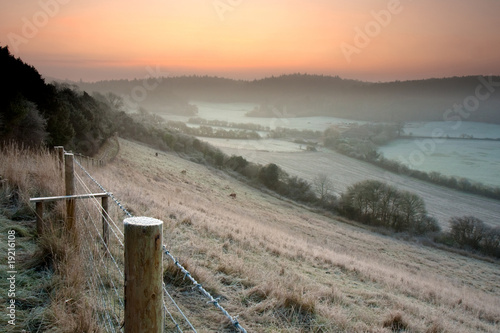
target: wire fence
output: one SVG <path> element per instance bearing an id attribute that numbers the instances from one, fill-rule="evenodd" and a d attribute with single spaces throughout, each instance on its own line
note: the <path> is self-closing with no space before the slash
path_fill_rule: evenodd
<path id="1" fill-rule="evenodd" d="M 96 197 L 83 201 L 77 205 L 77 214 L 81 228 L 80 253 L 87 277 L 87 285 L 89 292 L 89 296 L 95 304 L 95 317 L 100 327 L 107 332 L 123 332 L 125 307 L 124 294 L 124 245 L 123 220 L 124 216 L 132 217 L 132 215 L 113 194 L 106 190 L 84 167 L 79 159 L 75 158 L 75 186 L 77 193 L 82 194 L 90 194 L 100 191 L 106 192 L 113 202 L 112 208 L 104 209 L 101 201 Z M 168 291 L 167 286 L 163 283 L 164 296 L 165 328 L 170 331 L 185 332 L 183 331 L 197 332 L 194 326 L 176 301 Z M 246 333 L 245 329 L 239 323 L 237 317 L 232 317 L 212 295 L 198 282 L 193 277 L 163 245 L 164 259 L 171 260 L 180 270 L 193 284 L 193 288 L 197 290 L 209 301 L 205 303 L 214 305 L 230 322 L 236 330 Z"/>
<path id="2" fill-rule="evenodd" d="M 118 214 L 112 212 L 116 210 L 103 210 L 102 203 L 99 199 L 94 197 L 89 200 L 79 202 L 77 206 L 77 213 L 80 229 L 80 254 L 82 258 L 81 263 L 84 267 L 84 271 L 87 275 L 86 279 L 90 297 L 95 305 L 95 316 L 100 327 L 107 332 L 118 332 L 122 330 L 124 314 L 124 250 L 123 231 L 118 222 Z M 89 181 L 86 171 L 76 158 L 75 162 L 80 168 L 75 169 L 75 188 L 77 193 L 88 194 L 95 193 L 94 189 L 96 185 Z M 109 232 L 106 238 L 104 228 L 108 228 Z"/>

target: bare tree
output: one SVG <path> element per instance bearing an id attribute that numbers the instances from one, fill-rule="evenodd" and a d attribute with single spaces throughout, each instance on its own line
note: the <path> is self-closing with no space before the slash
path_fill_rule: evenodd
<path id="1" fill-rule="evenodd" d="M 322 202 L 328 197 L 331 191 L 333 191 L 333 183 L 328 176 L 324 173 L 320 173 L 313 179 L 313 183 L 317 192 L 319 195 Z"/>
<path id="2" fill-rule="evenodd" d="M 459 245 L 464 246 L 468 246 L 474 249 L 479 249 L 482 240 L 484 236 L 486 227 L 483 221 L 473 216 L 465 216 L 461 217 L 452 217 L 450 220 L 450 235 Z"/>
<path id="3" fill-rule="evenodd" d="M 398 208 L 398 218 L 393 221 L 393 228 L 397 231 L 401 231 L 411 229 L 417 221 L 419 221 L 427 215 L 427 213 L 424 200 L 416 194 L 404 191 L 399 194 L 399 196 L 397 204 Z"/>
<path id="4" fill-rule="evenodd" d="M 124 106 L 123 98 L 112 92 L 109 92 L 105 95 L 108 105 L 111 107 L 116 110 L 122 110 L 122 109 Z"/>

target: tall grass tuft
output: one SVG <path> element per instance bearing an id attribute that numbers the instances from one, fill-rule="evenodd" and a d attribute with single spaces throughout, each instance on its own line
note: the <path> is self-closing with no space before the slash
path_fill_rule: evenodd
<path id="1" fill-rule="evenodd" d="M 392 332 L 402 332 L 408 329 L 408 325 L 404 319 L 402 314 L 399 312 L 391 312 L 386 318 L 383 323 L 383 327 L 391 329 Z"/>
<path id="2" fill-rule="evenodd" d="M 47 148 L 40 147 L 39 149 L 28 148 L 13 142 L 4 145 L 1 149 L 0 170 L 0 179 L 2 182 L 1 190 L 2 206 L 9 208 L 9 217 L 15 220 L 21 220 L 34 217 L 34 213 L 30 205 L 29 201 L 30 197 L 61 195 L 63 191 L 64 182 L 62 180 L 62 173 L 58 168 L 58 164 L 55 158 Z"/>
<path id="3" fill-rule="evenodd" d="M 44 217 L 46 228 L 43 234 L 38 236 L 37 248 L 31 257 L 24 262 L 18 263 L 27 267 L 26 274 L 47 271 L 51 276 L 43 309 L 37 308 L 31 316 L 33 324 L 27 323 L 28 327 L 32 327 L 35 322 L 38 329 L 54 332 L 100 332 L 93 318 L 94 310 L 86 295 L 86 283 L 82 265 L 74 265 L 81 261 L 79 251 L 74 241 L 64 230 L 62 222 L 64 211 L 64 202 L 46 204 Z M 0 173 L 0 215 L 9 221 L 9 229 L 15 229 L 18 237 L 31 236 L 30 230 L 34 230 L 35 212 L 29 199 L 33 197 L 63 195 L 64 183 L 61 170 L 56 157 L 52 155 L 48 149 L 41 147 L 36 149 L 24 147 L 15 143 L 9 143 L 1 146 Z"/>

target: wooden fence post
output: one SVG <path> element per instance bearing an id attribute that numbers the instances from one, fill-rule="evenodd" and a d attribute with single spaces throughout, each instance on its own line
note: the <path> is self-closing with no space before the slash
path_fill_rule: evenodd
<path id="1" fill-rule="evenodd" d="M 59 168 L 61 171 L 61 173 L 63 169 L 65 164 L 64 161 L 64 147 L 62 146 L 56 146 L 55 148 L 56 154 L 58 158 L 59 164 Z"/>
<path id="2" fill-rule="evenodd" d="M 162 333 L 164 328 L 162 266 L 163 262 L 162 235 L 163 221 L 146 217 L 132 217 L 124 220 L 125 270 L 125 320 L 124 325 L 125 333 Z"/>
<path id="3" fill-rule="evenodd" d="M 102 226 L 103 240 L 106 248 L 108 248 L 109 238 L 109 234 L 108 213 L 108 198 L 109 197 L 105 196 L 101 198 L 102 202 Z M 105 256 L 109 255 L 108 254 L 107 250 L 105 248 Z"/>
<path id="4" fill-rule="evenodd" d="M 64 155 L 65 159 L 65 196 L 75 195 L 74 167 L 74 155 L 71 153 L 67 153 Z M 75 222 L 75 199 L 66 199 L 66 229 L 69 231 L 73 231 Z"/>
<path id="5" fill-rule="evenodd" d="M 44 212 L 43 206 L 43 202 L 36 202 L 36 224 L 37 232 L 38 236 L 41 236 L 44 230 L 43 221 L 43 210 Z"/>

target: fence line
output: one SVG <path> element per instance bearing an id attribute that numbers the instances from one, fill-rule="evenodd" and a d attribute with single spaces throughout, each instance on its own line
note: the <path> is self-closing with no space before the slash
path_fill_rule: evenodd
<path id="1" fill-rule="evenodd" d="M 107 216 L 102 216 L 110 226 L 114 237 L 122 249 L 124 248 L 123 232 L 108 212 Z M 114 257 L 103 238 L 98 233 L 97 223 L 95 219 L 91 218 L 92 225 L 94 226 L 94 230 L 98 235 L 102 244 L 106 247 L 106 251 L 119 272 L 121 279 L 121 283 L 122 285 L 124 276 L 123 271 L 118 265 L 117 261 Z M 179 313 L 186 323 L 189 328 L 195 332 L 196 330 L 179 306 L 168 292 L 165 285 L 163 285 L 164 291 L 171 303 Z M 75 161 L 81 171 L 90 179 L 92 183 L 111 196 L 112 194 L 105 189 L 78 161 Z M 88 186 L 80 175 L 74 175 L 77 182 L 84 192 L 92 192 L 89 184 Z M 175 326 L 177 331 L 182 332 L 181 326 L 175 319 L 173 315 L 169 310 L 165 302 L 164 303 L 164 308 L 166 312 Z M 116 204 L 127 216 L 132 217 L 132 215 L 127 211 L 116 197 L 113 196 L 113 199 Z M 90 201 L 99 212 L 100 204 L 98 200 L 94 198 L 95 199 Z M 101 317 L 101 323 L 104 323 Z M 93 260 L 91 256 L 89 260 Z M 98 290 L 102 293 L 104 291 Z M 122 314 L 120 310 L 120 315 Z"/>
<path id="2" fill-rule="evenodd" d="M 126 210 L 123 206 L 116 198 L 112 193 L 107 191 L 95 178 L 91 176 L 89 172 L 76 160 L 75 160 L 77 164 L 84 173 L 97 185 L 100 189 L 108 194 L 122 211 L 129 217 L 132 217 L 132 214 Z"/>
<path id="3" fill-rule="evenodd" d="M 78 168 L 79 172 L 75 172 L 75 182 L 78 187 L 77 193 L 88 193 L 89 199 L 86 204 L 76 206 L 81 219 L 77 226 L 83 228 L 80 254 L 85 257 L 86 273 L 90 275 L 87 280 L 88 287 L 94 295 L 94 299 L 98 301 L 95 311 L 99 324 L 108 332 L 123 331 L 125 310 L 124 291 L 124 238 L 123 225 L 116 222 L 118 211 L 111 213 L 103 208 L 103 206 L 96 197 L 92 197 L 92 188 L 98 188 L 111 197 L 119 210 L 129 217 L 133 217 L 114 195 L 103 187 L 84 167 L 78 159 L 73 159 Z M 168 250 L 166 246 L 162 245 L 164 256 L 171 259 L 175 265 L 193 284 L 196 289 L 209 300 L 206 304 L 211 303 L 224 314 L 235 328 L 242 332 L 247 332 L 239 323 L 237 317 L 232 317 L 220 304 L 218 298 L 214 298 L 175 258 Z M 163 283 L 164 294 L 191 331 L 196 332 L 195 328 L 167 290 L 165 283 Z M 181 326 L 175 319 L 173 314 L 168 308 L 164 296 L 163 301 L 163 308 L 178 332 L 183 332 Z M 111 235 L 105 236 L 104 229 L 111 229 Z M 102 231 L 100 231 L 99 224 L 102 220 Z"/>
<path id="4" fill-rule="evenodd" d="M 236 317 L 232 317 L 219 303 L 218 298 L 214 298 L 209 292 L 204 289 L 202 285 L 195 280 L 190 273 L 190 272 L 185 269 L 175 258 L 171 253 L 167 250 L 165 245 L 163 245 L 164 252 L 168 257 L 172 259 L 174 263 L 184 274 L 193 284 L 195 288 L 196 288 L 205 296 L 209 299 L 209 303 L 213 304 L 217 308 L 227 317 L 234 326 L 242 332 L 246 333 L 246 331 L 239 323 Z"/>
<path id="5" fill-rule="evenodd" d="M 79 221 L 78 226 L 82 231 L 80 235 L 80 254 L 83 258 L 82 263 L 85 267 L 84 271 L 87 275 L 86 280 L 92 299 L 96 301 L 95 314 L 99 325 L 107 332 L 117 332 L 122 331 L 125 305 L 124 306 L 123 283 L 124 279 L 123 266 L 123 252 L 124 248 L 123 239 L 123 233 L 109 212 L 103 213 L 101 203 L 94 197 L 84 204 L 79 204 L 77 208 Z M 75 178 L 79 193 L 92 193 L 90 187 L 76 171 Z M 100 228 L 101 221 L 112 231 L 105 241 L 104 235 Z M 78 166 L 83 170 L 81 164 L 75 161 Z"/>
<path id="6" fill-rule="evenodd" d="M 167 291 L 165 283 L 163 283 L 163 289 L 164 293 L 165 293 L 181 315 L 189 325 L 191 329 L 196 333 L 196 329 L 192 326 L 190 322 L 183 312 L 179 307 L 168 291 Z M 175 325 L 176 328 L 178 332 L 183 332 L 179 325 L 173 317 L 173 316 L 168 309 L 164 301 L 164 309 L 168 314 Z"/>
<path id="7" fill-rule="evenodd" d="M 133 216 L 127 211 L 126 211 L 116 198 L 94 179 L 88 172 L 88 171 L 83 168 L 83 166 L 76 161 L 77 164 L 84 173 L 89 176 L 92 181 L 99 186 L 99 188 L 105 192 L 108 196 L 112 197 L 117 204 L 119 208 L 121 208 L 129 217 Z M 105 216 L 102 217 L 107 221 L 109 228 L 109 221 L 114 228 L 110 228 L 118 239 L 121 237 L 123 240 L 124 235 L 122 230 L 118 226 L 118 225 L 110 215 L 109 212 L 106 212 Z M 88 185 L 86 185 L 82 178 L 77 174 L 75 174 L 75 177 L 84 188 L 87 193 L 92 193 Z M 100 208 L 102 207 L 98 200 L 94 198 L 93 202 L 94 202 L 96 208 Z M 120 241 L 122 247 L 124 246 L 122 241 Z M 121 235 L 119 236 L 115 233 L 117 232 Z"/>

